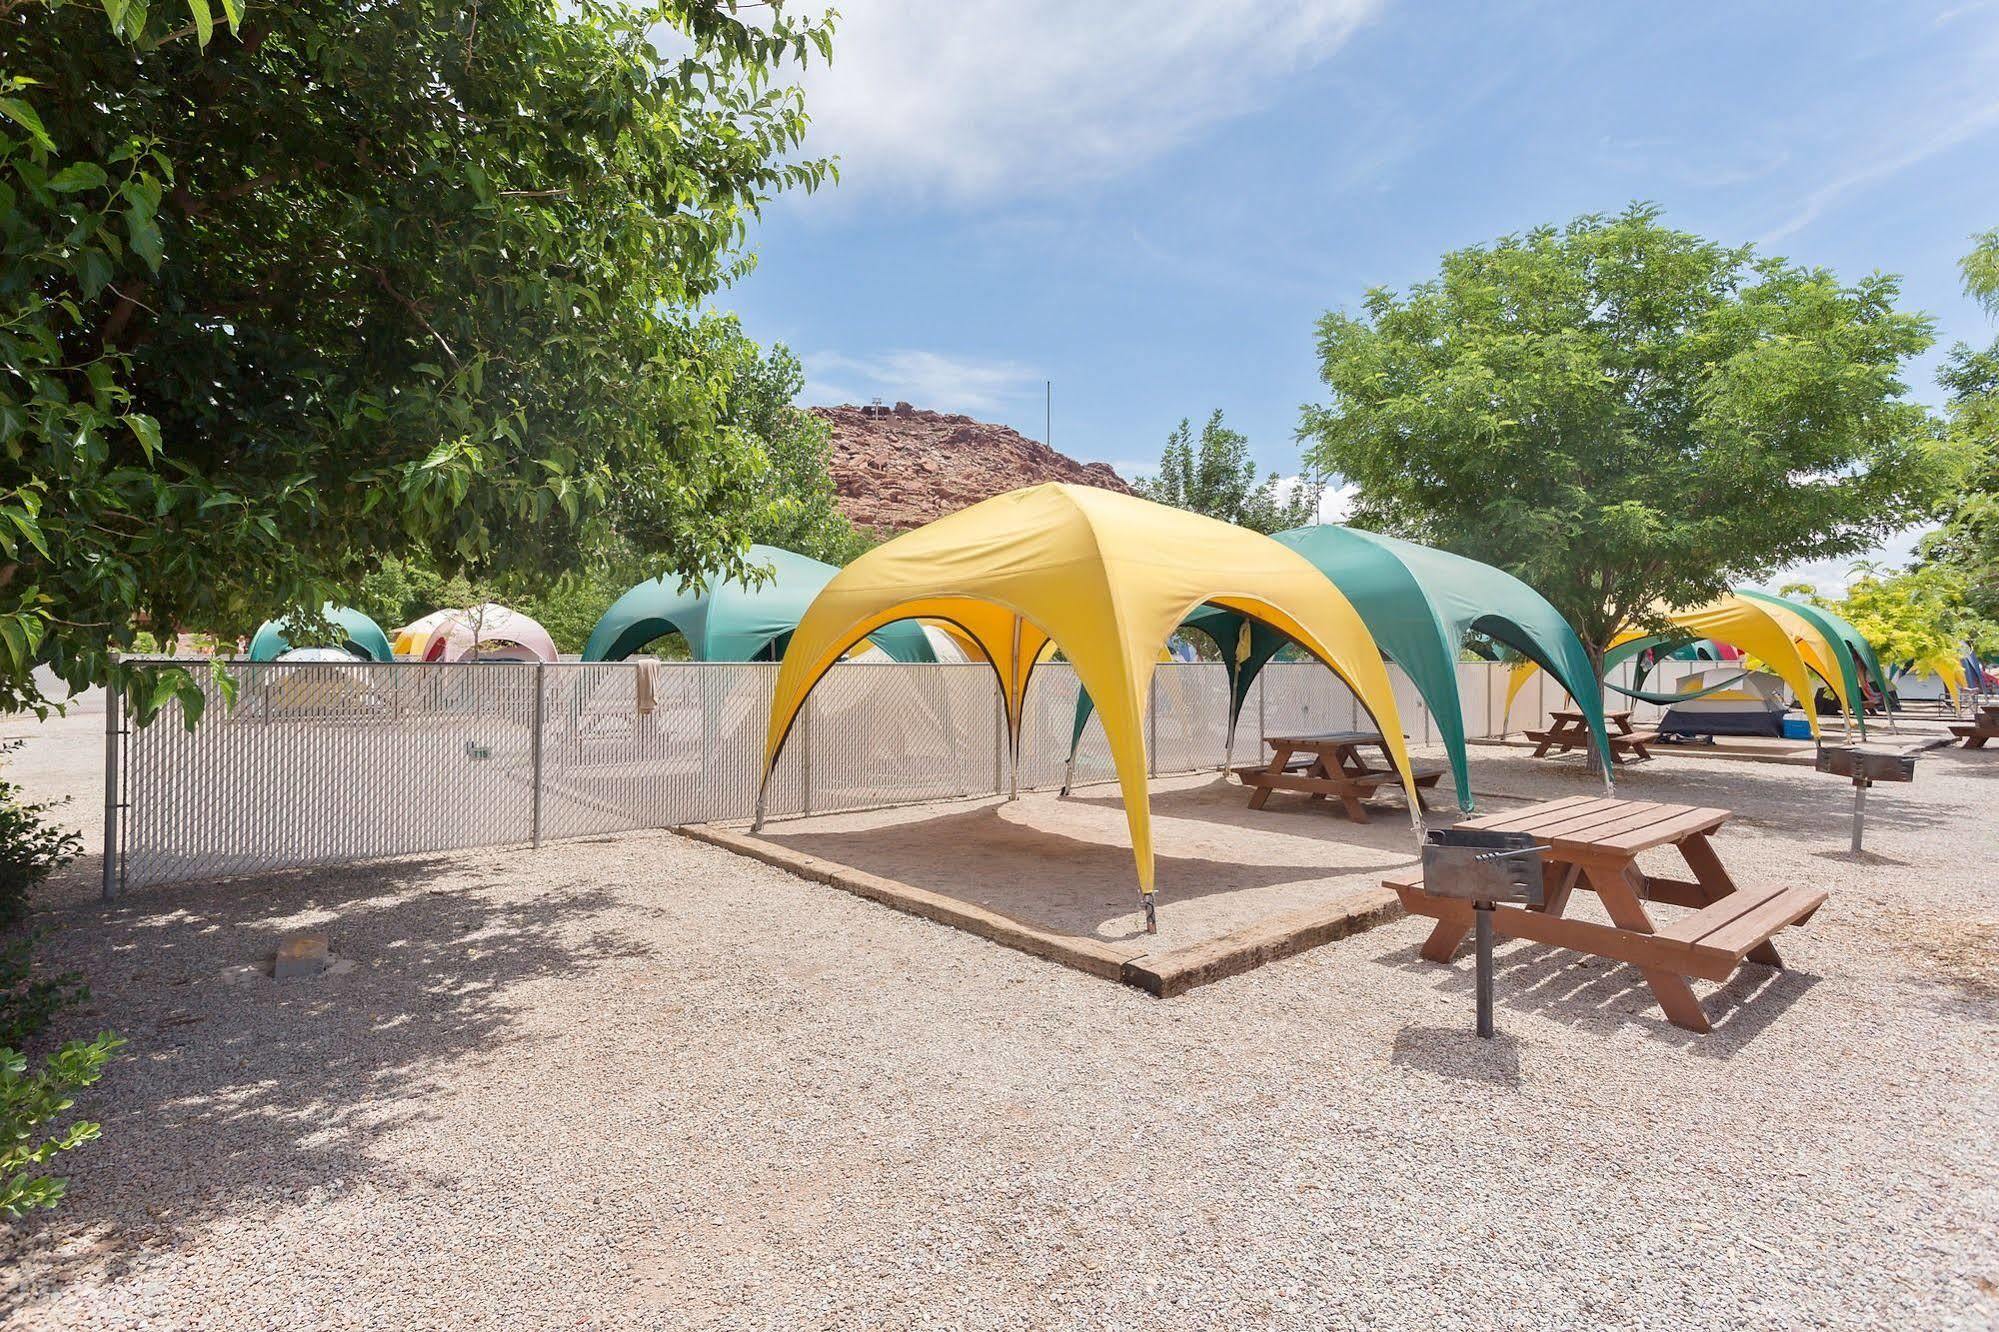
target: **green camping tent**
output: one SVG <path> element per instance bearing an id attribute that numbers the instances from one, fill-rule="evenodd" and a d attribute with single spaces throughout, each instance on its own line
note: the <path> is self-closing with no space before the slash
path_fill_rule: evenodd
<path id="1" fill-rule="evenodd" d="M 583 661 L 621 661 L 667 633 L 681 632 L 695 661 L 772 661 L 780 659 L 806 608 L 838 570 L 833 566 L 781 548 L 753 544 L 748 555 L 750 564 L 771 566 L 774 575 L 754 587 L 739 579 L 712 583 L 704 592 L 683 591 L 664 578 L 633 587 L 608 609 L 593 629 L 583 654 Z M 920 624 L 899 621 L 876 632 L 869 638 L 893 659 L 905 662 L 930 662 L 936 660 Z"/>
<path id="2" fill-rule="evenodd" d="M 356 610 L 327 603 L 321 610 L 321 616 L 341 632 L 342 640 L 338 646 L 358 658 L 382 662 L 394 660 L 389 640 L 381 628 L 367 615 Z M 274 661 L 293 648 L 281 626 L 281 621 L 273 619 L 262 623 L 252 638 L 248 659 L 253 662 Z"/>
<path id="3" fill-rule="evenodd" d="M 1608 771 L 1608 745 L 1601 713 L 1601 693 L 1583 645 L 1561 614 L 1527 584 L 1495 567 L 1429 547 L 1338 525 L 1318 525 L 1277 533 L 1275 539 L 1293 548 L 1321 570 L 1353 605 L 1384 654 L 1407 674 L 1431 711 L 1448 754 L 1461 809 L 1472 809 L 1456 666 L 1467 634 L 1475 631 L 1537 663 L 1567 689 L 1587 717 Z M 1204 606 L 1185 619 L 1183 627 L 1207 633 L 1218 645 L 1231 683 L 1230 739 L 1255 677 L 1287 640 L 1279 633 L 1227 610 Z M 1090 707 L 1087 696 L 1079 698 L 1072 748 L 1079 741 Z"/>

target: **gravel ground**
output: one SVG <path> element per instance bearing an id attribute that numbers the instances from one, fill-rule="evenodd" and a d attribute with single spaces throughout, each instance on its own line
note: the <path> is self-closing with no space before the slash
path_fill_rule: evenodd
<path id="1" fill-rule="evenodd" d="M 1674 754 L 1626 778 L 1627 795 L 1722 804 L 1740 812 L 1716 843 L 1740 880 L 1811 882 L 1834 890 L 1820 916 L 1782 941 L 1792 969 L 1700 988 L 1718 1028 L 1702 1037 L 1667 1026 L 1633 970 L 1527 944 L 1501 943 L 1500 1040 L 1471 1037 L 1471 967 L 1421 962 L 1422 923 L 1405 919 L 1164 1003 L 665 833 L 136 893 L 108 910 L 95 903 L 88 859 L 47 894 L 51 960 L 86 969 L 97 995 L 86 1021 L 128 1033 L 132 1049 L 82 1107 L 104 1122 L 104 1140 L 71 1156 L 72 1198 L 6 1234 L 0 1308 L 13 1327 L 60 1328 L 578 1327 L 1987 1328 L 1999 1321 L 1999 1023 L 1998 754 L 1926 757 L 1914 786 L 1876 789 L 1867 861 L 1845 858 L 1842 786 L 1793 769 Z M 253 971 L 283 929 L 325 924 L 344 963 L 334 975 L 281 985 Z M 1589 790 L 1580 769 L 1482 751 L 1482 787 L 1555 797 Z M 90 767 L 22 756 L 21 779 L 75 781 L 88 818 Z"/>

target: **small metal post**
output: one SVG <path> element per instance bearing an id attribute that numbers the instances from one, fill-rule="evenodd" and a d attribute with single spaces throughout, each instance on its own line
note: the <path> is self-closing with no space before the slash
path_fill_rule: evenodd
<path id="1" fill-rule="evenodd" d="M 538 849 L 543 843 L 544 703 L 544 662 L 536 660 L 533 675 L 533 697 L 531 711 L 532 846 Z"/>
<path id="2" fill-rule="evenodd" d="M 1147 724 L 1148 775 L 1154 777 L 1158 776 L 1158 675 L 1155 667 L 1148 693 L 1147 707 L 1148 711 Z"/>
<path id="3" fill-rule="evenodd" d="M 120 853 L 120 788 L 122 725 L 122 692 L 115 654 L 105 689 L 106 704 L 104 825 L 101 897 L 107 903 L 118 897 L 122 873 L 122 857 Z"/>
<path id="4" fill-rule="evenodd" d="M 992 787 L 996 796 L 1002 788 L 1003 773 L 1002 768 L 1006 747 L 1005 700 L 1003 686 L 996 686 L 994 695 L 993 770 Z"/>
<path id="5" fill-rule="evenodd" d="M 800 755 L 801 813 L 808 816 L 812 811 L 812 735 L 813 697 L 809 694 L 801 705 L 798 720 Z"/>
<path id="6" fill-rule="evenodd" d="M 1493 1003 L 1494 999 L 1492 901 L 1479 901 L 1474 904 L 1475 927 L 1477 1034 L 1484 1039 L 1494 1037 Z"/>
<path id="7" fill-rule="evenodd" d="M 1857 857 L 1862 851 L 1864 811 L 1866 793 L 1869 782 L 1864 778 L 1856 775 L 1854 783 L 1855 789 L 1855 797 L 1850 851 Z"/>
<path id="8" fill-rule="evenodd" d="M 1145 933 L 1157 935 L 1156 906 L 1156 896 L 1154 892 L 1142 892 L 1141 897 L 1145 921 Z"/>

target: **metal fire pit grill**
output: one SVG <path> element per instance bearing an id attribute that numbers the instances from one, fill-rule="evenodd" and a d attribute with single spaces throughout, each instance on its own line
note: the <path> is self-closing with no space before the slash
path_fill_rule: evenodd
<path id="1" fill-rule="evenodd" d="M 1430 830 L 1422 850 L 1424 889 L 1433 895 L 1472 901 L 1474 909 L 1477 968 L 1477 1032 L 1482 1037 L 1493 1037 L 1493 934 L 1491 913 L 1498 901 L 1538 906 L 1544 902 L 1543 852 L 1548 850 L 1527 833 L 1454 828 Z"/>

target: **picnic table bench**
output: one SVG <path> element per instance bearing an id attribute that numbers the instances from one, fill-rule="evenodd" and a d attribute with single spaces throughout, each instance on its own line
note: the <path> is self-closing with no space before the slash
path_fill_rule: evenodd
<path id="1" fill-rule="evenodd" d="M 1952 734 L 1960 739 L 1966 749 L 1981 749 L 1989 739 L 1999 738 L 1999 704 L 1980 704 L 1973 720 L 1967 723 L 1952 724 L 1949 728 Z"/>
<path id="2" fill-rule="evenodd" d="M 1359 824 L 1371 822 L 1364 804 L 1382 787 L 1400 784 L 1382 736 L 1377 732 L 1347 731 L 1265 738 L 1274 753 L 1268 764 L 1237 767 L 1234 772 L 1252 791 L 1248 807 L 1261 810 L 1274 790 L 1308 794 L 1314 801 L 1336 799 L 1348 817 Z M 1427 809 L 1421 791 L 1435 787 L 1446 768 L 1441 763 L 1411 763 L 1419 808 Z M 1379 750 L 1380 764 L 1371 763 L 1362 750 Z"/>
<path id="3" fill-rule="evenodd" d="M 1827 899 L 1824 891 L 1800 887 L 1738 889 L 1708 839 L 1730 816 L 1724 809 L 1652 802 L 1574 797 L 1462 822 L 1458 827 L 1531 833 L 1544 846 L 1545 902 L 1539 907 L 1497 906 L 1491 920 L 1496 933 L 1591 953 L 1638 967 L 1670 1022 L 1701 1033 L 1711 1027 L 1687 980 L 1691 978 L 1725 982 L 1745 960 L 1773 967 L 1783 966 L 1772 938 L 1783 927 L 1806 922 Z M 1437 919 L 1421 955 L 1432 961 L 1448 962 L 1474 923 L 1472 902 L 1427 894 L 1419 867 L 1383 882 L 1397 893 L 1408 912 Z M 1691 880 L 1645 874 L 1636 865 L 1640 852 L 1671 845 L 1678 850 L 1691 872 Z M 1574 890 L 1580 886 L 1596 893 L 1613 924 L 1604 925 L 1563 915 Z M 1690 914 L 1655 924 L 1646 902 L 1691 908 Z"/>
<path id="4" fill-rule="evenodd" d="M 1588 750 L 1591 741 L 1586 715 L 1576 710 L 1556 710 L 1550 712 L 1551 724 L 1547 730 L 1525 732 L 1527 738 L 1537 743 L 1532 757 L 1539 758 L 1551 752 L 1565 753 L 1571 750 Z M 1637 730 L 1633 728 L 1630 711 L 1604 713 L 1612 761 L 1616 763 L 1648 759 L 1652 757 L 1648 746 L 1660 739 L 1658 730 Z"/>

